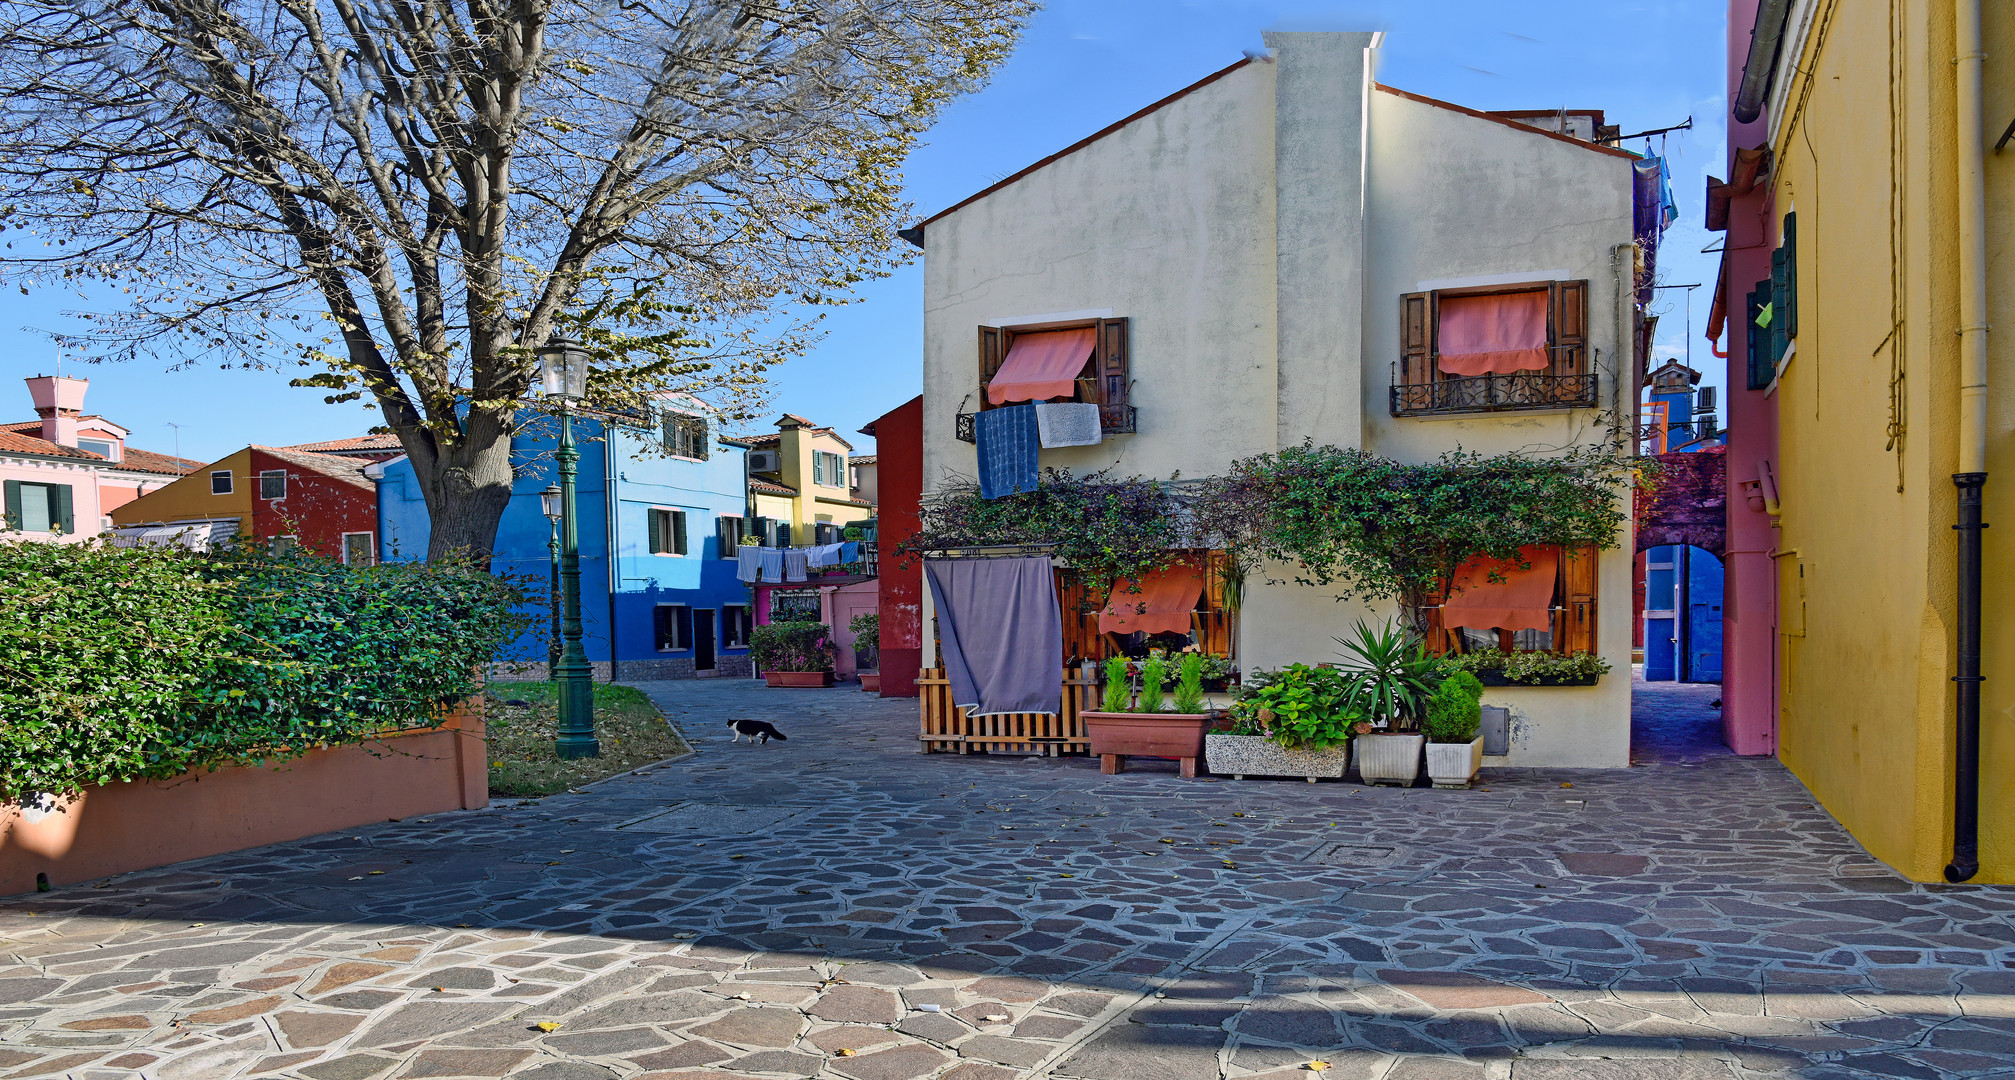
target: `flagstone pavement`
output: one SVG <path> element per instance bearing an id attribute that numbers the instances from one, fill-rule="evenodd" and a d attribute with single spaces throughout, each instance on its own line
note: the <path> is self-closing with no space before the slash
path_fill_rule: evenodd
<path id="1" fill-rule="evenodd" d="M 0 1078 L 502 1077 L 542 1080 L 796 1078 L 998 1080 L 1037 1076 L 1114 1080 L 1295 1080 L 1315 1062 L 1323 1080 L 2015 1077 L 2015 889 L 1913 886 L 1870 859 L 1777 763 L 1729 756 L 1714 736 L 1716 687 L 1640 687 L 1638 767 L 1621 771 L 1495 773 L 1475 792 L 1374 789 L 1339 782 L 1182 780 L 1163 762 L 1105 777 L 1090 760 L 917 754 L 913 702 L 725 681 L 644 684 L 699 748 L 684 760 L 540 802 L 398 821 L 0 902 Z M 722 723 L 738 715 L 776 721 L 788 742 L 732 745 Z"/>

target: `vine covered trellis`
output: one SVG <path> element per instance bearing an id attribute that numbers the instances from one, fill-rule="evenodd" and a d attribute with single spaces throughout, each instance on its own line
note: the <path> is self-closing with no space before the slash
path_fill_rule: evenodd
<path id="1" fill-rule="evenodd" d="M 1469 558 L 1482 555 L 1522 564 L 1520 549 L 1540 545 L 1615 547 L 1629 513 L 1624 494 L 1653 480 L 1657 463 L 1605 447 L 1582 447 L 1546 454 L 1451 451 L 1426 464 L 1399 462 L 1364 451 L 1308 444 L 1237 461 L 1226 475 L 1196 480 L 1157 480 L 1046 470 L 1037 490 L 986 501 L 971 484 L 948 487 L 923 504 L 919 532 L 897 550 L 908 557 L 951 548 L 1044 543 L 1096 588 L 1147 573 L 1192 548 L 1220 548 L 1233 554 L 1234 575 L 1263 563 L 1283 568 L 1299 584 L 1336 589 L 1340 599 L 1393 600 L 1417 609 Z"/>

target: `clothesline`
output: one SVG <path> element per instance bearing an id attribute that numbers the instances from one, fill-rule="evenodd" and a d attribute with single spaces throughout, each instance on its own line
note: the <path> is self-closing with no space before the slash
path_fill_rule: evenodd
<path id="1" fill-rule="evenodd" d="M 859 542 L 846 542 L 804 547 L 741 547 L 737 553 L 737 578 L 744 583 L 782 583 L 807 581 L 807 570 L 841 565 L 858 561 L 860 557 Z"/>

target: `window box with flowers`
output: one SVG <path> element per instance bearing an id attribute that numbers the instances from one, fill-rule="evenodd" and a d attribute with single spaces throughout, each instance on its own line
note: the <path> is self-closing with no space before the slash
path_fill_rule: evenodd
<path id="1" fill-rule="evenodd" d="M 815 621 L 780 621 L 757 627 L 751 632 L 749 647 L 752 661 L 763 673 L 767 685 L 774 687 L 829 687 L 833 685 L 834 657 L 835 649 L 823 624 Z"/>

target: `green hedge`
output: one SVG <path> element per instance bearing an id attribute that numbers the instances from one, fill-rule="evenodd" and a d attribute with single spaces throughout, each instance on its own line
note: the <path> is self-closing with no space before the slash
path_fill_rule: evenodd
<path id="1" fill-rule="evenodd" d="M 320 746 L 356 742 L 386 731 L 427 725 L 472 689 L 471 671 L 521 630 L 520 595 L 509 582 L 463 566 L 405 563 L 355 569 L 313 555 L 195 554 L 152 546 L 120 548 L 97 541 L 81 544 L 0 543 L 0 799 L 72 792 L 85 785 L 174 776 L 194 770 L 296 756 Z"/>

